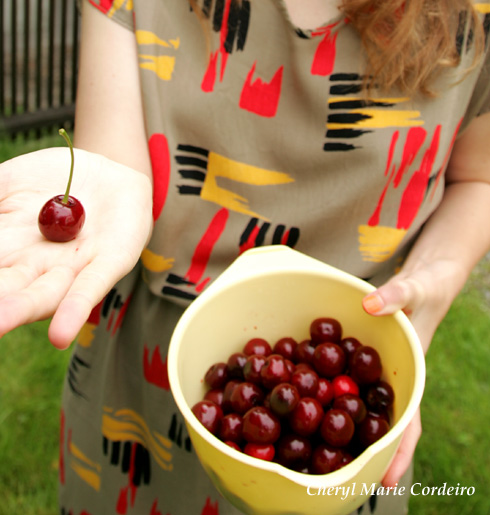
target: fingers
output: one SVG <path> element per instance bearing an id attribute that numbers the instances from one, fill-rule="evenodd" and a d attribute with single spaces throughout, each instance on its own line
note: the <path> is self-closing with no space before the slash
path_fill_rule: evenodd
<path id="1" fill-rule="evenodd" d="M 421 426 L 420 413 L 418 412 L 417 414 L 407 427 L 401 441 L 400 445 L 394 458 L 389 468 L 382 481 L 383 486 L 387 488 L 391 488 L 395 487 L 409 467 L 413 457 L 422 430 Z"/>
<path id="2" fill-rule="evenodd" d="M 97 257 L 78 274 L 64 297 L 61 300 L 53 316 L 48 332 L 48 336 L 52 344 L 59 349 L 65 349 L 71 344 L 88 318 L 92 310 L 108 292 L 113 285 L 127 273 L 127 262 L 123 260 L 116 260 L 103 257 Z"/>
<path id="3" fill-rule="evenodd" d="M 403 309 L 408 315 L 413 310 L 415 306 L 423 302 L 425 295 L 425 291 L 420 282 L 412 278 L 408 277 L 402 278 L 396 276 L 372 293 L 368 294 L 363 300 L 363 307 L 368 314 L 375 315 L 381 315 L 392 314 L 401 309 Z"/>
<path id="4" fill-rule="evenodd" d="M 26 268 L 17 267 L 8 275 L 4 273 L 2 284 L 4 294 L 0 299 L 0 337 L 21 325 L 48 318 L 52 314 L 67 291 L 73 279 L 74 272 L 68 267 L 60 266 L 54 268 L 32 281 L 29 273 Z"/>

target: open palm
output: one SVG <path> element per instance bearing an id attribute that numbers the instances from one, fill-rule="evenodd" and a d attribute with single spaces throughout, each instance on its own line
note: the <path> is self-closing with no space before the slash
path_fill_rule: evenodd
<path id="1" fill-rule="evenodd" d="M 49 331 L 49 338 L 56 347 L 65 348 L 72 342 L 93 308 L 117 281 L 134 267 L 149 237 L 152 226 L 152 197 L 150 181 L 145 175 L 95 154 L 75 149 L 75 171 L 71 193 L 82 202 L 86 212 L 86 221 L 81 233 L 74 240 L 64 243 L 49 242 L 41 234 L 37 225 L 37 217 L 42 206 L 50 198 L 65 191 L 70 164 L 69 150 L 65 148 L 53 148 L 27 154 L 6 162 L 0 165 L 0 336 L 21 325 L 53 316 Z"/>

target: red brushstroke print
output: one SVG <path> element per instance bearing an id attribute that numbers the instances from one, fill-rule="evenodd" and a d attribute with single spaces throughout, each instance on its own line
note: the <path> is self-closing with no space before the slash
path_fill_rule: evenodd
<path id="1" fill-rule="evenodd" d="M 435 130 L 430 147 L 425 153 L 419 170 L 413 174 L 403 194 L 399 210 L 397 228 L 402 229 L 408 229 L 411 225 L 417 214 L 425 196 L 429 180 L 433 167 L 439 145 L 441 127 L 439 124 Z"/>
<path id="2" fill-rule="evenodd" d="M 125 515 L 127 512 L 129 506 L 133 507 L 134 505 L 137 489 L 133 482 L 134 475 L 135 469 L 135 461 L 136 447 L 137 443 L 133 443 L 131 450 L 130 464 L 128 474 L 128 478 L 129 482 L 127 486 L 121 488 L 118 499 L 116 507 L 116 512 L 120 515 Z"/>
<path id="3" fill-rule="evenodd" d="M 151 511 L 149 515 L 163 515 L 162 512 L 161 512 L 157 509 L 158 499 L 156 499 L 153 504 L 151 508 Z"/>
<path id="4" fill-rule="evenodd" d="M 126 312 L 131 300 L 131 296 L 129 296 L 119 311 L 116 321 L 112 329 L 112 336 L 114 336 L 117 331 L 120 327 L 124 318 Z M 111 323 L 112 321 L 112 316 L 111 318 Z"/>
<path id="5" fill-rule="evenodd" d="M 239 250 L 239 254 L 241 254 L 247 250 L 253 248 L 255 245 L 256 238 L 260 230 L 259 226 L 257 224 L 252 230 L 248 236 L 247 240 L 242 244 L 240 245 Z"/>
<path id="6" fill-rule="evenodd" d="M 191 264 L 185 276 L 189 281 L 196 284 L 200 281 L 206 268 L 215 244 L 220 237 L 226 225 L 229 215 L 227 208 L 222 208 L 216 213 L 204 234 L 196 247 L 191 260 Z"/>
<path id="7" fill-rule="evenodd" d="M 149 150 L 152 167 L 153 183 L 153 219 L 157 220 L 163 208 L 167 196 L 170 176 L 170 153 L 167 138 L 162 134 L 155 133 L 149 138 Z"/>
<path id="8" fill-rule="evenodd" d="M 410 167 L 417 155 L 425 140 L 427 134 L 426 130 L 420 127 L 411 128 L 408 132 L 406 141 L 403 152 L 402 161 L 394 182 L 394 188 L 398 187 L 405 173 Z"/>
<path id="9" fill-rule="evenodd" d="M 104 13 L 106 13 L 112 8 L 114 1 L 115 0 L 89 0 L 92 5 Z"/>
<path id="10" fill-rule="evenodd" d="M 146 345 L 144 346 L 143 365 L 144 376 L 147 382 L 168 391 L 170 389 L 167 366 L 167 360 L 162 360 L 159 346 L 157 345 L 154 350 L 150 360 L 150 351 Z"/>
<path id="11" fill-rule="evenodd" d="M 202 510 L 201 515 L 219 515 L 219 509 L 218 500 L 214 503 L 212 503 L 210 498 L 208 497 L 204 506 Z"/>
<path id="12" fill-rule="evenodd" d="M 311 71 L 311 75 L 326 76 L 331 74 L 334 67 L 336 55 L 336 47 L 337 33 L 332 34 L 332 29 L 337 24 L 335 24 L 313 31 L 312 36 L 323 36 L 323 38 L 320 42 L 317 48 L 312 62 Z"/>
<path id="13" fill-rule="evenodd" d="M 274 117 L 277 111 L 280 97 L 282 83 L 283 69 L 283 65 L 277 70 L 269 83 L 265 82 L 259 78 L 252 81 L 255 71 L 256 63 L 255 61 L 252 67 L 248 74 L 243 87 L 240 98 L 239 106 L 243 109 L 265 117 Z"/>
<path id="14" fill-rule="evenodd" d="M 96 305 L 92 310 L 87 321 L 87 322 L 97 326 L 99 325 L 100 321 L 102 306 L 105 299 L 104 299 Z"/>
<path id="15" fill-rule="evenodd" d="M 387 162 L 384 174 L 386 176 L 389 172 L 390 168 L 392 170 L 390 174 L 387 182 L 383 190 L 374 212 L 373 213 L 368 222 L 368 226 L 377 226 L 379 223 L 381 210 L 384 199 L 389 185 L 393 177 L 395 170 L 395 166 L 391 167 L 395 149 L 398 139 L 399 135 L 399 131 L 395 131 L 392 137 L 388 154 Z"/>
<path id="16" fill-rule="evenodd" d="M 223 81 L 226 66 L 228 59 L 228 53 L 226 52 L 224 44 L 228 34 L 228 24 L 231 2 L 233 0 L 226 0 L 220 31 L 220 45 L 219 50 L 210 54 L 208 65 L 201 84 L 202 91 L 207 92 L 213 92 L 217 74 L 218 57 L 221 56 L 220 82 Z"/>

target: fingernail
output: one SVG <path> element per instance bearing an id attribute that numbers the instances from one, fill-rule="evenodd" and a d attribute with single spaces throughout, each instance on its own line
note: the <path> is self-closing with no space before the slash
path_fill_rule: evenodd
<path id="1" fill-rule="evenodd" d="M 383 309 L 385 305 L 383 300 L 377 293 L 373 293 L 366 296 L 363 300 L 363 306 L 366 311 L 370 314 L 374 314 L 378 313 Z"/>

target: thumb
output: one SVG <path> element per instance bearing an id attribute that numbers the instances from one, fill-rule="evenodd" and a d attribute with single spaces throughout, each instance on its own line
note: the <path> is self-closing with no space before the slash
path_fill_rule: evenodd
<path id="1" fill-rule="evenodd" d="M 362 302 L 364 310 L 369 314 L 374 315 L 383 315 L 392 314 L 399 310 L 403 310 L 408 315 L 422 302 L 425 296 L 424 290 L 421 284 L 412 278 L 395 276 L 382 286 L 365 297 Z"/>

